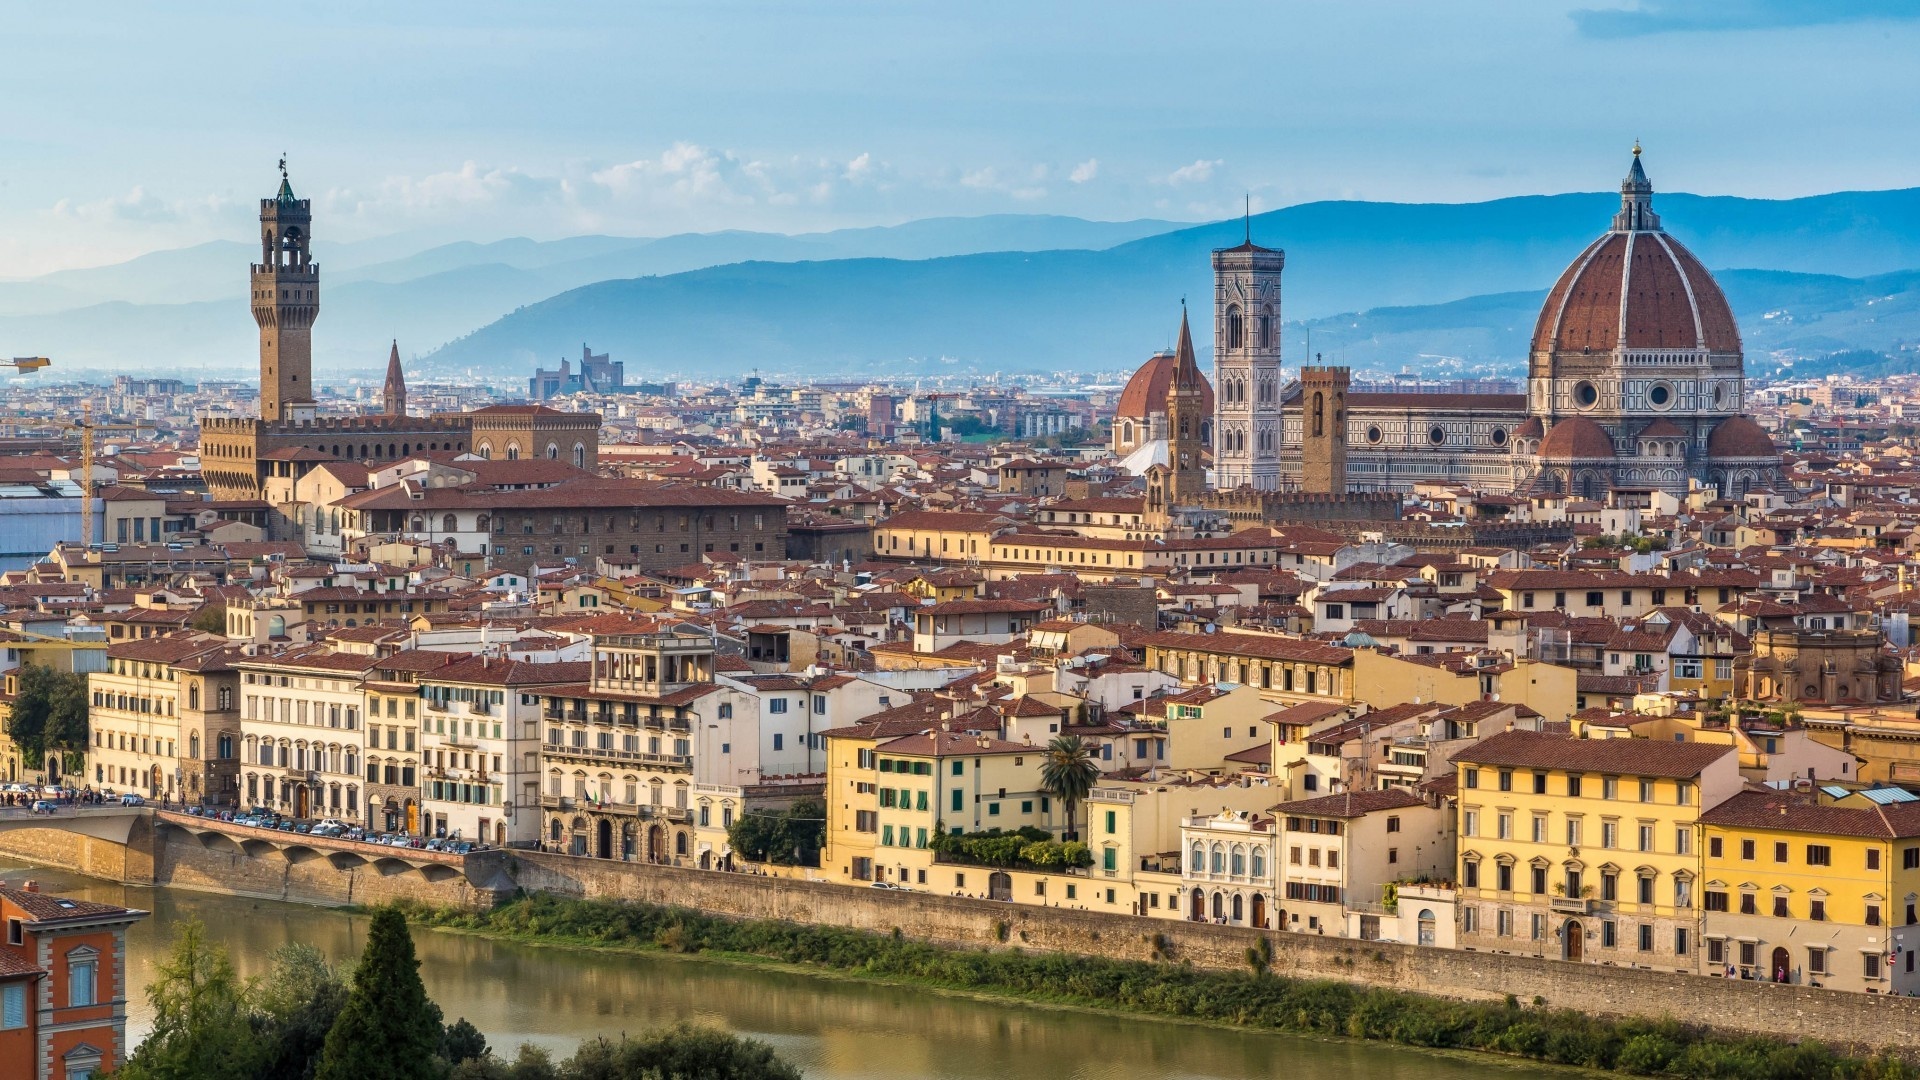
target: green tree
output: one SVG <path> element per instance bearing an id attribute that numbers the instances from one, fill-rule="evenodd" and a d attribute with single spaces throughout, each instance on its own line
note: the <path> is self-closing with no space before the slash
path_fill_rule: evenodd
<path id="1" fill-rule="evenodd" d="M 328 1036 L 347 1000 L 348 988 L 341 972 L 327 963 L 323 954 L 311 945 L 292 943 L 275 950 L 270 956 L 271 974 L 255 991 L 254 1000 L 263 1030 L 264 1059 L 258 1075 L 263 1080 L 311 1080 Z"/>
<path id="2" fill-rule="evenodd" d="M 328 1033 L 315 1077 L 319 1080 L 440 1080 L 448 1068 L 439 1054 L 444 1037 L 439 1010 L 428 1000 L 418 972 L 419 965 L 405 919 L 396 908 L 377 909 L 371 920 L 366 946 L 356 967 L 346 1002 Z"/>
<path id="3" fill-rule="evenodd" d="M 158 965 L 158 977 L 147 990 L 155 1013 L 154 1028 L 115 1076 L 125 1080 L 255 1080 L 264 1056 L 246 1000 L 251 988 L 239 981 L 224 947 L 208 940 L 202 922 L 190 919 L 176 925 L 168 957 Z"/>
<path id="4" fill-rule="evenodd" d="M 561 1080 L 800 1080 L 800 1070 L 780 1059 L 768 1045 L 724 1032 L 684 1024 L 640 1038 L 624 1038 L 616 1043 L 603 1038 L 584 1043 L 560 1069 Z"/>
<path id="5" fill-rule="evenodd" d="M 192 617 L 188 625 L 193 629 L 223 636 L 227 633 L 226 622 L 226 605 L 221 603 L 203 605 Z"/>
<path id="6" fill-rule="evenodd" d="M 734 853 L 749 860 L 784 865 L 818 866 L 824 834 L 825 803 L 817 799 L 801 799 L 783 813 L 752 811 L 742 813 L 728 829 L 729 843 Z"/>
<path id="7" fill-rule="evenodd" d="M 1050 741 L 1044 754 L 1041 767 L 1042 789 L 1065 803 L 1068 837 L 1075 836 L 1075 808 L 1088 797 L 1099 774 L 1099 767 L 1093 758 L 1091 748 L 1078 735 L 1061 735 Z"/>
<path id="8" fill-rule="evenodd" d="M 84 753 L 90 742 L 87 706 L 87 680 L 84 674 L 62 671 L 43 665 L 24 665 L 20 671 L 17 695 L 7 725 L 8 734 L 21 749 L 24 763 L 30 769 L 43 769 L 48 755 L 57 753 L 70 760 Z"/>

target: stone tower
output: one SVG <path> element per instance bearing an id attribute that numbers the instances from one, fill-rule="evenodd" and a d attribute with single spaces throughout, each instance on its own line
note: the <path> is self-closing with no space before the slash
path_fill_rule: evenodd
<path id="1" fill-rule="evenodd" d="M 383 413 L 388 416 L 403 417 L 407 412 L 407 393 L 403 370 L 398 352 L 396 338 L 391 350 L 387 368 L 383 392 Z"/>
<path id="2" fill-rule="evenodd" d="M 1215 486 L 1224 491 L 1246 486 L 1261 490 L 1276 490 L 1280 484 L 1281 380 L 1281 283 L 1285 252 L 1251 244 L 1249 218 L 1248 239 L 1241 246 L 1213 251 L 1215 332 L 1214 351 L 1216 410 L 1214 428 Z"/>
<path id="3" fill-rule="evenodd" d="M 311 384 L 311 328 L 319 307 L 319 269 L 310 259 L 311 200 L 295 199 L 281 161 L 282 183 L 275 197 L 261 200 L 262 262 L 252 265 L 252 311 L 259 327 L 261 375 L 260 418 L 270 422 L 312 418 L 313 391 Z"/>
<path id="4" fill-rule="evenodd" d="M 1169 472 L 1166 495 L 1171 506 L 1196 499 L 1206 490 L 1203 456 L 1205 427 L 1210 421 L 1207 411 L 1205 379 L 1197 365 L 1184 306 L 1167 406 Z"/>
<path id="5" fill-rule="evenodd" d="M 1347 470 L 1346 399 L 1350 383 L 1350 369 L 1343 367 L 1305 366 L 1301 369 L 1302 447 L 1302 488 L 1305 492 L 1343 496 L 1348 493 Z"/>

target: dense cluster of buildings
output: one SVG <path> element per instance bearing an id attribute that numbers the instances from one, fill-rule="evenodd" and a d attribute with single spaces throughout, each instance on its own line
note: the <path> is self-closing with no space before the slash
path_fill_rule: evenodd
<path id="1" fill-rule="evenodd" d="M 69 432 L 20 430 L 0 446 L 0 522 L 40 522 L 0 568 L 0 712 L 10 711 L 25 664 L 84 674 L 91 708 L 87 747 L 34 768 L 11 741 L 0 742 L 0 775 L 600 858 L 740 870 L 733 826 L 817 798 L 826 819 L 818 866 L 767 868 L 837 882 L 1108 912 L 1900 994 L 1920 991 L 1920 727 L 1913 698 L 1920 475 L 1910 380 L 1748 391 L 1734 320 L 1710 275 L 1660 224 L 1636 154 L 1613 226 L 1575 258 L 1542 307 L 1525 392 L 1364 386 L 1339 366 L 1281 366 L 1281 252 L 1248 243 L 1214 253 L 1213 378 L 1201 372 L 1190 326 L 1122 386 L 913 388 L 884 384 L 635 387 L 605 354 L 535 375 L 525 402 L 409 390 L 396 345 L 376 404 L 314 388 L 308 339 L 320 303 L 308 205 L 286 185 L 262 206 L 262 257 L 251 269 L 263 367 L 258 409 L 206 408 L 205 388 L 130 380 L 104 400 L 115 452 L 80 460 Z M 1082 792 L 1048 777 L 1065 757 L 1093 774 Z M 24 394 L 26 418 L 73 390 Z M 69 508 L 91 498 L 91 537 Z"/>

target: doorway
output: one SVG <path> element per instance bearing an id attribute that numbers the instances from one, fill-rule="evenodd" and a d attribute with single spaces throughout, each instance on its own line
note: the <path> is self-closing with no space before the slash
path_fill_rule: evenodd
<path id="1" fill-rule="evenodd" d="M 597 822 L 596 851 L 596 857 L 610 860 L 613 856 L 612 825 L 610 820 L 603 818 Z"/>
<path id="2" fill-rule="evenodd" d="M 1576 920 L 1570 920 L 1563 926 L 1563 959 L 1572 962 L 1581 962 L 1583 957 L 1584 939 L 1584 931 L 1581 923 Z"/>
<path id="3" fill-rule="evenodd" d="M 989 879 L 989 898 L 996 901 L 1012 901 L 1012 880 L 1009 874 L 1002 872 L 994 872 Z"/>
<path id="4" fill-rule="evenodd" d="M 1190 906 L 1190 917 L 1192 921 L 1204 921 L 1204 896 L 1201 890 L 1196 888 L 1192 892 Z"/>
<path id="5" fill-rule="evenodd" d="M 1771 979 L 1777 983 L 1791 982 L 1791 966 L 1790 955 L 1785 947 L 1776 947 L 1771 953 Z"/>
<path id="6" fill-rule="evenodd" d="M 1263 894 L 1253 894 L 1251 905 L 1251 925 L 1258 928 L 1267 929 L 1266 902 Z"/>

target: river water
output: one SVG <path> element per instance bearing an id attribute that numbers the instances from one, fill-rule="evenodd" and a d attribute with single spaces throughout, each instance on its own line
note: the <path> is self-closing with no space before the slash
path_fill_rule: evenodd
<path id="1" fill-rule="evenodd" d="M 1139 1018 L 982 1001 L 910 988 L 874 985 L 693 960 L 537 947 L 429 931 L 415 931 L 425 988 L 450 1020 L 465 1016 L 504 1054 L 526 1041 L 566 1054 L 584 1038 L 645 1030 L 683 1020 L 721 1027 L 768 1042 L 814 1080 L 858 1080 L 908 1077 L 953 1080 L 1131 1080 L 1137 1078 L 1249 1080 L 1285 1074 L 1289 1080 L 1538 1080 L 1564 1071 L 1346 1041 L 1242 1032 Z M 153 911 L 128 934 L 135 990 L 129 1005 L 129 1039 L 138 1043 L 152 1023 L 145 992 L 175 920 L 196 915 L 229 950 L 242 976 L 263 974 L 266 955 L 285 942 L 305 941 L 337 961 L 357 956 L 365 934 L 365 917 L 298 905 L 162 889 L 132 888 L 0 859 L 0 879 L 14 885 L 32 877 L 44 890 Z"/>

